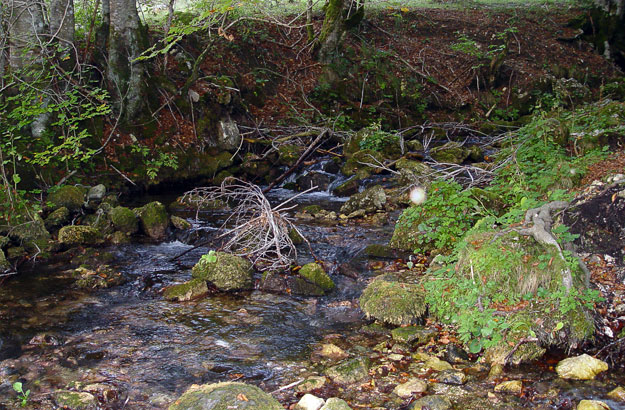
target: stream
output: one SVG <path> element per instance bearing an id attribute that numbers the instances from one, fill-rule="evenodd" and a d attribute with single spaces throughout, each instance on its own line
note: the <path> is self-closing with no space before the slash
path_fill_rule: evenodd
<path id="1" fill-rule="evenodd" d="M 105 409 L 165 409 L 191 385 L 231 380 L 253 383 L 269 393 L 311 373 L 310 355 L 314 345 L 339 334 L 355 340 L 358 331 L 366 322 L 357 306 L 357 300 L 368 279 L 375 274 L 372 262 L 362 255 L 367 244 L 389 242 L 396 215 L 390 215 L 388 223 L 380 225 L 299 222 L 298 227 L 311 243 L 315 256 L 324 261 L 338 289 L 329 296 L 316 298 L 270 294 L 258 290 L 237 294 L 212 296 L 188 302 L 178 303 L 165 301 L 160 293 L 165 287 L 189 280 L 191 268 L 209 248 L 199 247 L 172 263 L 172 258 L 213 234 L 228 214 L 218 212 L 202 213 L 196 222 L 193 213 L 178 212 L 194 225 L 190 231 L 161 243 L 142 242 L 99 249 L 100 254 L 107 254 L 112 267 L 123 274 L 126 283 L 106 289 L 88 291 L 72 288 L 71 268 L 66 261 L 26 266 L 18 277 L 0 286 L 0 409 L 19 408 L 11 384 L 19 380 L 32 391 L 30 399 L 33 408 L 50 408 L 54 392 L 60 389 L 76 389 L 94 392 Z M 526 380 L 533 394 L 546 394 L 557 384 L 561 406 L 548 408 L 572 408 L 570 403 L 581 398 L 597 397 L 605 401 L 605 393 L 615 386 L 624 384 L 624 376 L 613 373 L 597 382 L 565 382 L 557 379 L 551 364 L 513 369 L 505 375 Z M 346 199 L 320 192 L 302 195 L 297 200 L 300 205 L 316 204 L 336 212 Z M 478 395 L 493 387 L 486 382 L 486 372 L 472 379 L 466 388 Z M 291 190 L 275 189 L 268 198 L 275 204 L 294 194 Z M 514 398 L 506 408 L 534 408 L 533 403 Z M 314 260 L 305 246 L 298 247 L 300 265 Z M 356 277 L 341 274 L 338 266 L 348 264 Z M 612 409 L 625 409 L 622 403 L 606 400 Z M 166 205 L 175 197 L 157 197 Z M 385 408 L 401 408 L 389 401 Z M 147 202 L 156 198 L 142 198 Z"/>

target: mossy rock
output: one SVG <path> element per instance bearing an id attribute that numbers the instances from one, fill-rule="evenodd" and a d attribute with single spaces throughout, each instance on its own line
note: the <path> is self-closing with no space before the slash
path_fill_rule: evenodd
<path id="1" fill-rule="evenodd" d="M 295 228 L 291 228 L 289 231 L 289 237 L 294 245 L 298 245 L 304 243 L 304 239 L 300 234 Z"/>
<path id="2" fill-rule="evenodd" d="M 84 190 L 78 187 L 65 185 L 54 192 L 48 195 L 48 201 L 52 203 L 55 210 L 61 207 L 66 207 L 71 212 L 76 212 L 80 210 L 84 204 L 85 192 Z"/>
<path id="3" fill-rule="evenodd" d="M 96 410 L 98 407 L 98 400 L 91 394 L 86 392 L 64 391 L 56 391 L 54 394 L 54 399 L 59 407 L 74 410 Z"/>
<path id="4" fill-rule="evenodd" d="M 305 148 L 301 146 L 293 144 L 288 144 L 282 145 L 278 148 L 278 163 L 281 165 L 290 166 L 294 165 L 301 155 L 304 152 Z"/>
<path id="5" fill-rule="evenodd" d="M 341 399 L 333 397 L 334 398 L 329 398 L 326 402 L 321 408 L 320 410 L 352 410 L 350 406 L 349 406 L 347 402 Z"/>
<path id="6" fill-rule="evenodd" d="M 271 170 L 271 164 L 268 160 L 264 159 L 257 155 L 249 152 L 244 156 L 241 166 L 242 171 L 248 175 L 254 177 L 263 177 L 268 176 Z"/>
<path id="7" fill-rule="evenodd" d="M 436 336 L 439 333 L 434 329 L 432 329 L 421 326 L 408 326 L 406 327 L 399 327 L 391 331 L 391 333 L 393 340 L 403 343 L 409 343 L 424 344 L 428 342 L 431 338 Z"/>
<path id="8" fill-rule="evenodd" d="M 351 135 L 344 145 L 343 152 L 346 158 L 350 158 L 357 152 L 361 150 L 361 142 L 372 135 L 377 131 L 371 128 L 364 128 Z"/>
<path id="9" fill-rule="evenodd" d="M 166 288 L 163 294 L 166 300 L 183 301 L 188 301 L 208 293 L 208 289 L 206 281 L 201 279 L 193 279 L 187 282 Z"/>
<path id="10" fill-rule="evenodd" d="M 109 216 L 112 223 L 116 230 L 131 235 L 136 233 L 139 229 L 139 225 L 136 214 L 130 209 L 126 207 L 120 206 L 111 209 Z"/>
<path id="11" fill-rule="evenodd" d="M 411 172 L 418 177 L 428 176 L 433 171 L 431 167 L 421 162 L 408 159 L 404 158 L 401 158 L 395 162 L 395 168 L 398 170 L 407 170 Z"/>
<path id="12" fill-rule="evenodd" d="M 359 189 L 359 184 L 357 178 L 351 178 L 346 181 L 333 188 L 332 192 L 334 195 L 343 197 L 352 195 L 357 193 Z"/>
<path id="13" fill-rule="evenodd" d="M 176 210 L 189 208 L 194 209 L 198 209 L 202 211 L 217 210 L 226 210 L 230 208 L 228 204 L 221 200 L 215 200 L 205 201 L 202 197 L 198 196 L 181 196 L 169 205 L 170 210 Z"/>
<path id="14" fill-rule="evenodd" d="M 368 188 L 362 192 L 355 194 L 341 207 L 340 212 L 345 214 L 349 214 L 357 210 L 361 209 L 368 213 L 373 213 L 379 210 L 383 210 L 387 202 L 387 196 L 381 185 L 375 185 L 375 186 Z"/>
<path id="15" fill-rule="evenodd" d="M 334 289 L 335 285 L 331 278 L 327 274 L 324 270 L 323 267 L 316 263 L 308 263 L 301 268 L 298 273 L 303 278 L 308 282 L 318 287 L 325 293 L 330 291 Z"/>
<path id="16" fill-rule="evenodd" d="M 83 266 L 79 267 L 74 271 L 73 276 L 76 280 L 73 285 L 74 287 L 82 289 L 105 289 L 125 283 L 125 278 L 121 273 L 113 270 L 107 265 L 100 265 L 96 271 L 90 269 Z"/>
<path id="17" fill-rule="evenodd" d="M 232 409 L 245 410 L 283 410 L 281 404 L 270 395 L 264 392 L 257 387 L 243 383 L 233 382 L 223 382 L 221 383 L 202 385 L 193 385 L 170 406 L 168 410 L 228 410 Z"/>
<path id="18" fill-rule="evenodd" d="M 43 250 L 47 250 L 49 247 L 50 234 L 45 227 L 45 223 L 38 213 L 31 210 L 27 212 L 24 210 L 12 216 L 9 223 L 6 218 L 0 218 L 0 233 L 4 234 L 16 243 L 20 244 L 25 250 L 39 252 Z"/>
<path id="19" fill-rule="evenodd" d="M 179 230 L 189 230 L 192 226 L 192 224 L 185 219 L 182 218 L 174 215 L 172 215 L 171 218 L 171 222 L 174 227 Z"/>
<path id="20" fill-rule="evenodd" d="M 360 357 L 358 358 L 351 359 L 334 366 L 326 369 L 325 374 L 332 379 L 333 382 L 340 384 L 347 384 L 359 382 L 367 378 L 369 374 L 370 362 L 368 358 L 364 357 Z"/>
<path id="21" fill-rule="evenodd" d="M 345 163 L 341 168 L 341 171 L 344 175 L 349 176 L 355 175 L 357 179 L 363 179 L 368 177 L 373 173 L 377 171 L 377 168 L 371 165 L 383 164 L 384 158 L 382 154 L 372 150 L 367 149 L 365 150 L 361 150 L 353 154 Z"/>
<path id="22" fill-rule="evenodd" d="M 169 224 L 169 218 L 165 206 L 161 203 L 157 201 L 154 201 L 134 210 L 135 214 L 139 217 L 141 227 L 144 233 L 153 239 L 160 240 L 165 237 Z"/>
<path id="23" fill-rule="evenodd" d="M 1 248 L 0 251 L 0 272 L 10 269 L 11 266 L 7 260 L 3 250 Z"/>
<path id="24" fill-rule="evenodd" d="M 253 288 L 252 268 L 252 264 L 244 258 L 224 252 L 215 252 L 216 261 L 212 262 L 203 256 L 192 269 L 192 274 L 193 278 L 209 281 L 219 289 L 225 291 L 247 290 Z"/>
<path id="25" fill-rule="evenodd" d="M 51 230 L 59 228 L 64 225 L 68 223 L 70 219 L 70 212 L 68 208 L 63 206 L 51 212 L 46 218 L 45 221 L 45 225 L 46 229 Z"/>
<path id="26" fill-rule="evenodd" d="M 60 228 L 58 235 L 58 239 L 60 243 L 67 245 L 93 245 L 102 239 L 101 233 L 95 228 L 91 226 L 79 225 L 70 225 Z"/>
<path id="27" fill-rule="evenodd" d="M 370 244 L 364 249 L 364 253 L 367 257 L 371 258 L 382 259 L 393 259 L 398 256 L 397 252 L 388 245 L 380 244 Z"/>
<path id="28" fill-rule="evenodd" d="M 464 162 L 470 155 L 470 151 L 460 143 L 452 141 L 438 147 L 432 148 L 430 151 L 430 156 L 435 160 L 439 162 L 444 163 L 460 164 Z"/>
<path id="29" fill-rule="evenodd" d="M 421 286 L 413 284 L 395 281 L 393 277 L 389 275 L 385 275 L 377 278 L 369 284 L 363 292 L 360 298 L 360 307 L 368 318 L 373 318 L 385 323 L 397 325 L 403 325 L 412 324 L 420 321 L 426 310 L 424 296 L 424 292 Z"/>
<path id="30" fill-rule="evenodd" d="M 429 395 L 421 398 L 413 402 L 408 408 L 410 410 L 420 410 L 424 409 L 433 410 L 448 410 L 452 409 L 452 402 L 446 397 L 442 395 Z"/>

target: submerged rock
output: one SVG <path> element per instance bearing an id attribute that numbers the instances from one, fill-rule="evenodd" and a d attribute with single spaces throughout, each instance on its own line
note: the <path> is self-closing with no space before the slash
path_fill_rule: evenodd
<path id="1" fill-rule="evenodd" d="M 559 362 L 556 367 L 556 371 L 560 378 L 582 380 L 589 380 L 594 379 L 596 375 L 604 371 L 608 370 L 609 367 L 607 363 L 585 354 L 579 356 L 565 359 Z"/>
<path id="2" fill-rule="evenodd" d="M 252 268 L 252 264 L 244 258 L 234 255 L 222 252 L 215 252 L 216 261 L 211 261 L 206 257 L 202 257 L 192 269 L 192 274 L 193 278 L 209 281 L 219 289 L 223 291 L 231 291 L 251 289 L 253 287 Z"/>
<path id="3" fill-rule="evenodd" d="M 448 410 L 452 408 L 452 404 L 450 400 L 445 397 L 441 395 L 429 395 L 431 396 L 426 396 L 419 399 L 414 402 L 409 406 L 408 410 Z"/>
<path id="4" fill-rule="evenodd" d="M 48 195 L 48 201 L 52 203 L 54 210 L 63 207 L 68 208 L 70 212 L 77 212 L 82 208 L 84 201 L 84 192 L 80 187 L 65 185 L 54 192 Z"/>
<path id="5" fill-rule="evenodd" d="M 616 401 L 625 402 L 625 388 L 619 386 L 608 393 L 607 396 L 611 399 Z"/>
<path id="6" fill-rule="evenodd" d="M 58 239 L 60 243 L 68 245 L 92 245 L 97 243 L 102 238 L 100 233 L 95 227 L 80 225 L 69 225 L 60 229 L 58 235 Z"/>
<path id="7" fill-rule="evenodd" d="M 161 203 L 157 201 L 154 201 L 134 210 L 139 218 L 141 227 L 144 233 L 154 240 L 159 240 L 164 238 L 169 224 L 169 218 L 165 206 Z"/>
<path id="8" fill-rule="evenodd" d="M 510 381 L 505 381 L 496 385 L 493 391 L 498 392 L 516 394 L 520 394 L 522 391 L 522 381 L 518 380 L 512 380 Z"/>
<path id="9" fill-rule="evenodd" d="M 136 233 L 139 229 L 139 225 L 137 217 L 133 211 L 126 207 L 118 206 L 111 209 L 109 216 L 116 230 L 131 235 Z"/>
<path id="10" fill-rule="evenodd" d="M 372 281 L 363 292 L 359 300 L 361 308 L 365 313 L 368 318 L 373 318 L 386 323 L 397 325 L 402 325 L 411 324 L 419 321 L 425 313 L 426 308 L 423 289 L 417 285 L 395 281 L 387 274 Z"/>
<path id="11" fill-rule="evenodd" d="M 198 279 L 193 279 L 189 281 L 181 284 L 171 286 L 165 290 L 163 295 L 167 300 L 184 301 L 190 300 L 208 293 L 208 288 L 206 280 Z"/>
<path id="12" fill-rule="evenodd" d="M 374 186 L 369 188 L 360 193 L 355 194 L 341 207 L 340 212 L 344 214 L 348 214 L 361 209 L 368 213 L 373 213 L 379 210 L 383 210 L 387 200 L 386 194 L 383 188 L 379 185 Z"/>
<path id="13" fill-rule="evenodd" d="M 331 378 L 335 383 L 346 384 L 358 382 L 368 377 L 368 374 L 370 363 L 368 358 L 355 358 L 329 368 L 326 371 L 327 376 Z"/>
<path id="14" fill-rule="evenodd" d="M 168 410 L 227 410 L 231 409 L 246 410 L 283 410 L 283 408 L 277 400 L 257 387 L 243 383 L 235 382 L 224 382 L 220 383 L 201 385 L 193 385 L 170 406 Z"/>

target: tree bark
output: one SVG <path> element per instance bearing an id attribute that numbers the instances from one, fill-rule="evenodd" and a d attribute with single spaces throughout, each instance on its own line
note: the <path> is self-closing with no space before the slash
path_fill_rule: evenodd
<path id="1" fill-rule="evenodd" d="M 121 112 L 125 123 L 129 123 L 138 116 L 146 105 L 145 67 L 143 63 L 136 60 L 146 48 L 146 34 L 139 19 L 135 0 L 109 0 L 108 5 L 110 10 L 106 10 L 106 2 L 103 2 L 103 13 L 109 13 L 108 58 L 107 77 L 110 83 L 111 90 L 118 100 L 118 108 Z"/>
<path id="2" fill-rule="evenodd" d="M 54 38 L 66 43 L 64 45 L 69 45 L 74 43 L 75 30 L 74 17 L 74 4 L 73 0 L 50 0 L 49 15 L 50 34 Z"/>
<path id="3" fill-rule="evenodd" d="M 40 2 L 33 0 L 14 0 L 10 3 L 4 5 L 7 7 L 8 22 L 9 46 L 9 63 L 12 69 L 19 70 L 29 65 L 40 61 L 40 47 L 42 44 L 42 40 L 41 36 L 44 32 L 45 28 L 42 8 Z"/>

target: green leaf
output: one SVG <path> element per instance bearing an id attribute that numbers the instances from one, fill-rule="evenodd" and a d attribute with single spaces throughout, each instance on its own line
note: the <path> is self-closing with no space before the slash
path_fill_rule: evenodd
<path id="1" fill-rule="evenodd" d="M 13 384 L 13 388 L 16 392 L 21 393 L 23 390 L 23 386 L 21 382 L 16 382 Z"/>
<path id="2" fill-rule="evenodd" d="M 482 342 L 478 339 L 472 339 L 469 344 L 468 346 L 471 353 L 475 354 L 479 353 L 482 349 Z"/>
<path id="3" fill-rule="evenodd" d="M 563 328 L 564 325 L 563 322 L 558 322 L 554 328 L 554 331 L 558 331 Z"/>
<path id="4" fill-rule="evenodd" d="M 13 174 L 12 178 L 14 183 L 15 184 L 19 184 L 20 180 L 21 182 L 21 176 L 20 178 L 19 174 Z"/>

